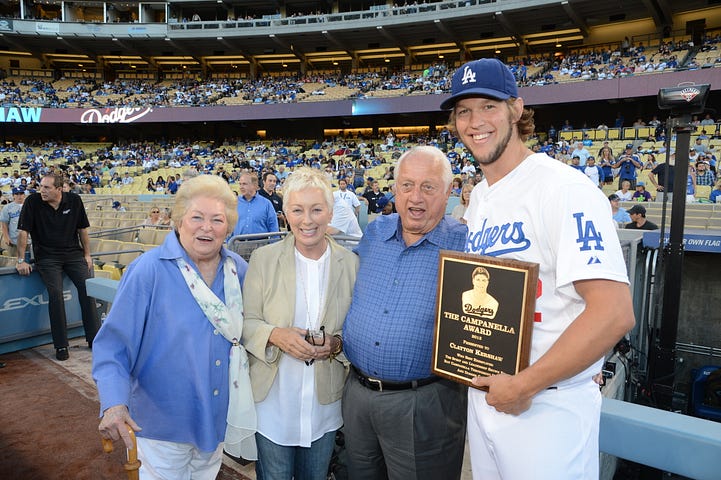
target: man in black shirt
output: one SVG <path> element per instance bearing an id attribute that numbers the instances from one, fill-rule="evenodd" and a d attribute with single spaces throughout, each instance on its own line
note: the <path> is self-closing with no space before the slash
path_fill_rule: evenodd
<path id="1" fill-rule="evenodd" d="M 632 221 L 630 223 L 626 224 L 625 229 L 650 230 L 656 230 L 659 228 L 655 223 L 651 222 L 646 219 L 646 210 L 644 206 L 638 205 L 633 205 L 628 211 Z"/>
<path id="2" fill-rule="evenodd" d="M 283 204 L 282 197 L 279 196 L 276 191 L 276 187 L 278 180 L 276 176 L 273 172 L 267 172 L 262 175 L 263 188 L 258 191 L 258 194 L 269 200 L 272 204 L 277 216 L 279 227 L 285 227 L 285 218 L 283 212 Z"/>
<path id="3" fill-rule="evenodd" d="M 90 245 L 88 231 L 89 223 L 82 200 L 77 194 L 62 191 L 63 177 L 50 174 L 41 179 L 39 193 L 32 194 L 26 199 L 21 212 L 18 225 L 18 252 L 24 252 L 27 244 L 27 235 L 31 235 L 36 268 L 48 290 L 49 300 L 49 315 L 52 335 L 57 359 L 62 361 L 69 359 L 66 317 L 63 293 L 63 271 L 69 277 L 77 289 L 86 340 L 91 348 L 93 340 L 100 327 L 94 299 L 87 297 L 85 279 L 92 277 L 93 263 L 90 254 Z M 18 257 L 16 268 L 20 275 L 26 276 L 31 273 L 32 268 L 23 257 Z"/>
<path id="4" fill-rule="evenodd" d="M 362 197 L 366 202 L 368 206 L 367 209 L 368 214 L 379 213 L 382 211 L 382 207 L 378 205 L 378 201 L 386 195 L 380 190 L 378 181 L 373 180 L 371 189 L 365 192 Z"/>

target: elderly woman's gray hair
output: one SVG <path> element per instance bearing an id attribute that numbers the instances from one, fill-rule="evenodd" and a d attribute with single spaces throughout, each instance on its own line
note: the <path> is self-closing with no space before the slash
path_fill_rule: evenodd
<path id="1" fill-rule="evenodd" d="M 238 220 L 237 205 L 237 198 L 226 181 L 221 177 L 214 175 L 199 175 L 183 182 L 177 192 L 174 206 L 172 210 L 172 216 L 175 220 L 177 225 L 181 223 L 191 201 L 198 197 L 205 197 L 219 200 L 224 204 L 227 223 L 227 235 L 232 232 Z"/>
<path id="2" fill-rule="evenodd" d="M 453 179 L 453 175 L 449 160 L 441 150 L 435 147 L 423 145 L 425 146 L 416 146 L 405 152 L 399 159 L 396 167 L 396 171 L 400 171 L 400 167 L 403 161 L 407 158 L 415 155 L 421 153 L 429 156 L 443 168 L 442 177 L 443 184 L 446 188 L 450 187 Z"/>
<path id="3" fill-rule="evenodd" d="M 333 194 L 330 182 L 325 174 L 320 170 L 307 167 L 303 167 L 293 171 L 286 180 L 283 186 L 283 195 L 285 199 L 288 199 L 291 193 L 312 188 L 317 188 L 321 190 L 328 206 L 329 210 L 333 210 L 334 201 Z M 284 201 L 284 212 L 287 207 L 288 203 Z"/>

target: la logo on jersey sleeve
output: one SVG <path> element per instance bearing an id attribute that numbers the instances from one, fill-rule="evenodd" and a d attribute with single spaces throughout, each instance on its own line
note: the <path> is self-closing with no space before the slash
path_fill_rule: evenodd
<path id="1" fill-rule="evenodd" d="M 592 220 L 584 220 L 584 213 L 578 212 L 572 214 L 576 221 L 577 233 L 577 237 L 575 241 L 579 246 L 579 251 L 583 253 L 587 251 L 591 253 L 588 260 L 587 265 L 603 263 L 593 251 L 604 251 L 603 239 L 601 234 L 596 227 Z"/>

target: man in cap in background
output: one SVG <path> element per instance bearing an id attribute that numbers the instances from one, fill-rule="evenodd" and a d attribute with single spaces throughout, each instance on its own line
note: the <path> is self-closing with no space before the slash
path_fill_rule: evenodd
<path id="1" fill-rule="evenodd" d="M 25 189 L 16 187 L 12 189 L 13 202 L 6 205 L 0 212 L 0 227 L 2 230 L 2 242 L 1 247 L 8 250 L 8 254 L 12 257 L 17 255 L 18 226 L 18 222 L 22 208 L 26 195 Z"/>
<path id="2" fill-rule="evenodd" d="M 631 184 L 631 188 L 635 188 L 637 175 L 637 170 L 642 168 L 642 163 L 639 157 L 633 151 L 633 144 L 627 144 L 624 152 L 619 157 L 614 167 L 619 169 L 619 188 L 621 188 L 621 184 L 624 180 L 628 180 Z"/>
<path id="3" fill-rule="evenodd" d="M 627 211 L 631 219 L 631 222 L 625 225 L 625 229 L 648 230 L 655 230 L 660 229 L 655 223 L 651 222 L 646 219 L 646 208 L 641 205 L 634 205 Z"/>
<path id="4" fill-rule="evenodd" d="M 615 193 L 608 196 L 612 211 L 612 217 L 614 221 L 620 224 L 625 224 L 631 222 L 631 219 L 628 213 L 624 208 L 620 207 L 620 197 Z"/>
<path id="5" fill-rule="evenodd" d="M 452 77 L 452 95 L 441 104 L 441 109 L 451 110 L 449 125 L 480 166 L 485 178 L 474 189 L 464 217 L 469 227 L 466 251 L 540 264 L 529 366 L 514 375 L 502 374 L 474 377 L 473 385 L 487 390 L 468 389 L 468 430 L 474 479 L 526 479 L 545 480 L 598 478 L 599 456 L 598 444 L 601 396 L 593 377 L 601 370 L 604 355 L 634 324 L 633 309 L 623 255 L 605 195 L 582 174 L 541 153 L 533 153 L 524 143 L 534 131 L 533 111 L 525 109 L 513 76 L 504 64 L 496 59 L 482 59 L 465 64 Z"/>

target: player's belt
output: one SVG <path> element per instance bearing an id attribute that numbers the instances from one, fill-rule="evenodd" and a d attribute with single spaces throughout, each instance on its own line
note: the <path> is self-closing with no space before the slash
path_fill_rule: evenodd
<path id="1" fill-rule="evenodd" d="M 442 378 L 435 376 L 404 382 L 387 381 L 367 376 L 355 367 L 352 367 L 353 372 L 360 384 L 367 388 L 376 391 L 393 390 L 395 391 L 400 390 L 415 389 L 438 381 Z"/>

